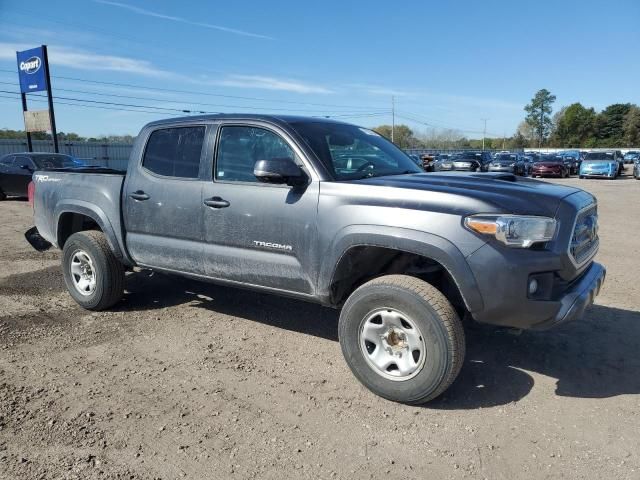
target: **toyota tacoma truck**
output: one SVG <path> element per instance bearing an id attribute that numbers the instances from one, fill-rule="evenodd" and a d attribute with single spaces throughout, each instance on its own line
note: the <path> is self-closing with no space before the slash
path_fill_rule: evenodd
<path id="1" fill-rule="evenodd" d="M 442 394 L 460 373 L 465 353 L 464 320 L 523 329 L 545 329 L 580 317 L 598 293 L 605 279 L 605 269 L 593 260 L 599 247 L 597 202 L 593 196 L 577 188 L 550 184 L 505 173 L 426 173 L 393 144 L 371 130 L 332 120 L 286 116 L 216 115 L 158 121 L 146 125 L 136 139 L 126 172 L 94 169 L 57 170 L 34 174 L 30 189 L 35 225 L 25 236 L 39 251 L 52 246 L 61 249 L 64 280 L 71 296 L 85 309 L 106 310 L 123 297 L 125 272 L 135 267 L 301 299 L 340 309 L 338 338 L 347 364 L 363 385 L 384 398 L 409 404 L 422 404 Z"/>

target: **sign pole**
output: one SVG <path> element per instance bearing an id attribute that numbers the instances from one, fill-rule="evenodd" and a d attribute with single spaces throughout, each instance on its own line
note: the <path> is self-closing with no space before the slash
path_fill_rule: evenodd
<path id="1" fill-rule="evenodd" d="M 56 128 L 54 108 L 50 76 L 49 68 L 47 47 L 46 45 L 42 45 L 44 65 L 46 78 L 49 113 L 50 121 L 55 153 L 59 153 L 59 148 Z"/>
<path id="2" fill-rule="evenodd" d="M 26 131 L 27 139 L 28 150 L 29 152 L 33 152 L 33 150 L 31 134 L 29 131 Z M 26 95 L 25 93 L 21 93 L 21 94 L 23 113 L 27 111 L 27 104 Z"/>

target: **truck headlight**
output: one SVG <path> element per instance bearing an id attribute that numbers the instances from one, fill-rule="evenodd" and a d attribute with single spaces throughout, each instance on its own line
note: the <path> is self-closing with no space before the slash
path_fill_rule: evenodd
<path id="1" fill-rule="evenodd" d="M 538 216 L 502 215 L 473 215 L 465 218 L 465 226 L 471 230 L 484 235 L 491 235 L 498 240 L 508 246 L 520 248 L 527 248 L 536 243 L 545 242 L 552 240 L 555 234 L 557 224 L 556 220 L 551 218 Z"/>

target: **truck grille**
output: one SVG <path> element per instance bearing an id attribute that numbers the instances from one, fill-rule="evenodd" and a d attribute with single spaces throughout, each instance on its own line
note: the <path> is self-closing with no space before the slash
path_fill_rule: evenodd
<path id="1" fill-rule="evenodd" d="M 597 205 L 592 205 L 579 212 L 576 221 L 571 240 L 569 251 L 575 263 L 579 265 L 583 263 L 593 256 L 599 245 L 598 228 L 598 222 Z"/>

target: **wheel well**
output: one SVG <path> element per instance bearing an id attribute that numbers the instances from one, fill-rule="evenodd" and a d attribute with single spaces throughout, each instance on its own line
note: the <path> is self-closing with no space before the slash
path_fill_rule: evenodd
<path id="1" fill-rule="evenodd" d="M 374 278 L 391 274 L 403 274 L 419 278 L 431 284 L 443 293 L 452 304 L 460 316 L 463 316 L 466 309 L 462 296 L 453 278 L 442 264 L 433 259 L 413 253 L 375 246 L 355 246 L 348 250 L 340 259 L 333 276 L 330 287 L 331 302 L 336 305 L 342 304 L 351 293 L 361 285 Z"/>
<path id="2" fill-rule="evenodd" d="M 59 247 L 62 248 L 69 237 L 73 234 L 81 231 L 94 230 L 102 231 L 97 222 L 92 218 L 86 215 L 70 212 L 66 212 L 61 215 L 59 219 L 57 231 L 57 239 Z"/>

